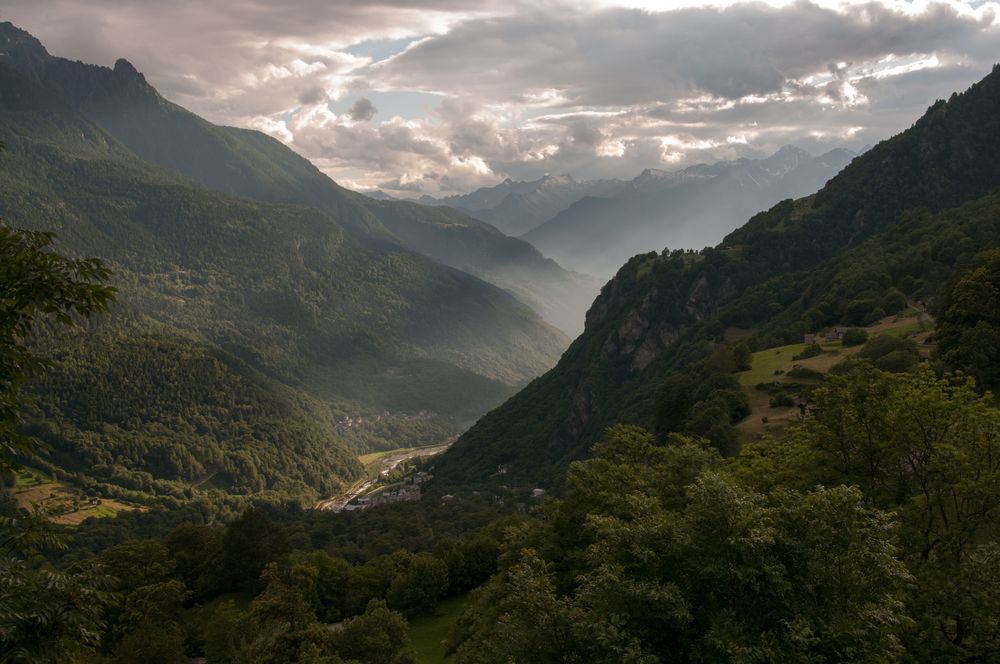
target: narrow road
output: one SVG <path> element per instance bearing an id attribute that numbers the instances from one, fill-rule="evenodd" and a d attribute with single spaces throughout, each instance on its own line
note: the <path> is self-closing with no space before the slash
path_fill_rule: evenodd
<path id="1" fill-rule="evenodd" d="M 381 476 L 387 475 L 401 463 L 407 460 L 418 457 L 428 457 L 438 455 L 448 449 L 453 441 L 432 447 L 420 448 L 413 450 L 388 455 L 381 460 L 382 467 L 379 474 Z"/>

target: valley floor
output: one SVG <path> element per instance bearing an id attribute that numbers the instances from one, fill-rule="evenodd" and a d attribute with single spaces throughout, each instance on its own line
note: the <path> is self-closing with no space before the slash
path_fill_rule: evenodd
<path id="1" fill-rule="evenodd" d="M 416 448 L 400 448 L 393 450 L 359 456 L 359 461 L 365 466 L 366 476 L 354 484 L 340 495 L 325 499 L 316 504 L 316 509 L 340 512 L 354 499 L 376 489 L 384 479 L 400 465 L 406 461 L 421 458 L 427 458 L 441 454 L 449 448 L 456 438 L 452 438 L 445 443 L 433 446 Z"/>

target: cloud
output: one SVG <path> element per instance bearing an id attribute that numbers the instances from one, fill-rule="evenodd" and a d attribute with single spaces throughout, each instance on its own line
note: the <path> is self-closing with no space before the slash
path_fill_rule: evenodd
<path id="1" fill-rule="evenodd" d="M 517 10 L 518 1 L 482 0 L 471 10 L 459 0 L 372 0 L 286 0 L 278 3 L 253 0 L 171 1 L 135 0 L 125 3 L 115 0 L 5 0 L 0 9 L 0 19 L 11 21 L 37 36 L 55 54 L 107 66 L 126 56 L 166 96 L 218 122 L 246 122 L 254 115 L 282 112 L 294 108 L 302 97 L 315 98 L 320 87 L 328 97 L 339 98 L 352 84 L 354 73 L 372 59 L 349 54 L 348 47 L 365 41 L 440 34 L 458 22 L 477 16 Z"/>
<path id="2" fill-rule="evenodd" d="M 369 121 L 374 117 L 378 110 L 369 99 L 362 97 L 357 100 L 348 112 L 349 116 L 356 121 Z"/>
<path id="3" fill-rule="evenodd" d="M 670 11 L 652 11 L 620 5 L 663 4 L 606 0 L 485 0 L 474 4 L 459 0 L 292 0 L 282 3 L 241 0 L 196 1 L 118 0 L 7 0 L 0 15 L 35 33 L 55 54 L 105 64 L 126 56 L 169 98 L 216 122 L 257 128 L 281 139 L 348 186 L 408 192 L 452 193 L 495 182 L 505 176 L 526 180 L 548 173 L 570 173 L 579 178 L 632 177 L 646 167 L 678 167 L 694 162 L 764 155 L 789 142 L 816 152 L 838 145 L 860 148 L 905 128 L 933 101 L 980 79 L 1000 57 L 999 4 L 925 0 L 745 2 L 679 0 Z M 436 105 L 415 113 L 394 108 L 389 94 L 438 94 Z"/>
<path id="4" fill-rule="evenodd" d="M 480 100 L 520 104 L 532 99 L 547 99 L 550 106 L 621 106 L 676 98 L 700 92 L 728 99 L 779 92 L 786 82 L 821 72 L 839 61 L 867 61 L 891 54 L 904 55 L 933 52 L 944 47 L 958 47 L 984 30 L 984 23 L 945 5 L 930 5 L 925 13 L 912 15 L 873 3 L 833 11 L 804 1 L 778 9 L 761 4 L 741 4 L 722 9 L 707 7 L 655 13 L 621 8 L 572 16 L 542 13 L 464 22 L 446 34 L 422 42 L 375 67 L 372 76 L 383 85 L 407 85 L 433 91 L 461 91 Z"/>
<path id="5" fill-rule="evenodd" d="M 322 86 L 316 85 L 307 88 L 299 95 L 298 100 L 299 104 L 304 105 L 312 105 L 324 102 L 328 99 L 327 93 Z"/>

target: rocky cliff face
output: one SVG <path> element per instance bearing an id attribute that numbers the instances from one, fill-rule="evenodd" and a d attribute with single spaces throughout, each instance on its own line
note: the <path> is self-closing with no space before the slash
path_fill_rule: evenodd
<path id="1" fill-rule="evenodd" d="M 0 26 L 0 62 L 19 68 L 28 69 L 33 69 L 52 58 L 40 41 L 28 33 L 7 22 L 2 22 Z"/>
<path id="2" fill-rule="evenodd" d="M 674 288 L 667 292 L 656 285 L 650 285 L 638 300 L 623 282 L 627 278 L 620 273 L 605 288 L 588 313 L 586 329 L 597 331 L 612 312 L 616 312 L 614 327 L 606 336 L 601 349 L 600 359 L 627 366 L 629 373 L 637 374 L 643 371 L 657 358 L 679 340 L 692 324 L 704 320 L 714 314 L 720 306 L 738 294 L 732 280 L 728 278 L 714 286 L 706 273 L 699 274 L 687 287 L 683 302 L 684 319 L 671 318 L 667 320 L 662 319 L 658 312 L 669 311 L 677 306 L 677 283 L 671 284 Z M 650 258 L 651 263 L 659 258 Z"/>
<path id="3" fill-rule="evenodd" d="M 652 360 L 679 338 L 681 332 L 676 326 L 663 324 L 655 319 L 654 308 L 659 292 L 654 288 L 643 298 L 638 307 L 629 310 L 620 323 L 606 339 L 601 354 L 602 359 L 625 358 L 630 372 L 634 373 L 639 372 L 646 368 Z"/>

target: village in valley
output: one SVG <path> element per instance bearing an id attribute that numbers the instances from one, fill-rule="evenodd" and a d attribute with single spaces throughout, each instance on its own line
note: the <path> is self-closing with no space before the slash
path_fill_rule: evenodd
<path id="1" fill-rule="evenodd" d="M 454 441 L 452 439 L 443 444 L 412 449 L 403 449 L 370 454 L 359 458 L 366 467 L 366 477 L 350 487 L 341 495 L 321 501 L 316 505 L 316 509 L 338 512 L 362 510 L 377 505 L 421 500 L 422 486 L 434 478 L 430 472 L 422 470 L 417 471 L 412 467 L 421 461 L 426 460 L 447 450 Z"/>
<path id="2" fill-rule="evenodd" d="M 354 504 L 348 504 L 344 506 L 344 511 L 352 511 L 362 509 L 376 505 L 420 500 L 422 494 L 421 485 L 433 479 L 433 475 L 425 471 L 419 471 L 400 482 L 384 486 L 357 498 Z"/>
<path id="3" fill-rule="evenodd" d="M 353 512 L 394 503 L 419 501 L 424 497 L 427 486 L 434 478 L 431 459 L 447 450 L 457 438 L 453 438 L 443 445 L 412 449 L 396 450 L 359 457 L 365 465 L 368 475 L 338 496 L 318 502 L 315 509 L 334 512 Z M 548 495 L 546 489 L 534 488 L 528 493 L 526 487 L 520 487 L 521 498 L 540 500 Z M 503 505 L 505 501 L 504 495 L 513 488 L 501 483 L 497 488 L 501 491 L 492 497 L 495 504 Z M 507 474 L 509 469 L 506 465 L 500 465 L 492 477 L 499 477 Z M 455 500 L 455 495 L 446 494 L 435 498 L 446 503 Z M 519 509 L 526 509 L 526 503 L 518 502 Z M 479 491 L 474 491 L 473 495 L 479 495 Z"/>

